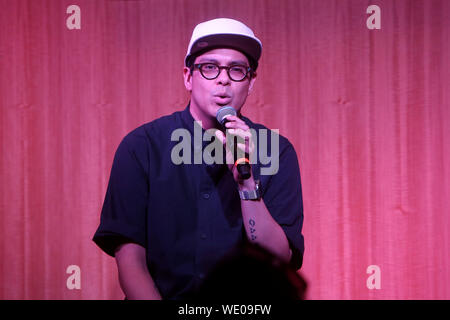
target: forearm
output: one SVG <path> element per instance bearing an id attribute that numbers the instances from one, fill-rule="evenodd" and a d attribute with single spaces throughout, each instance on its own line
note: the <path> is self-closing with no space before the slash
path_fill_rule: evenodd
<path id="1" fill-rule="evenodd" d="M 122 246 L 116 251 L 116 258 L 119 275 L 119 281 L 122 289 L 128 300 L 161 300 L 161 296 L 146 266 L 145 255 L 145 249 L 138 245 L 129 243 Z"/>
<path id="2" fill-rule="evenodd" d="M 142 271 L 133 272 L 131 269 L 126 271 L 123 270 L 119 272 L 119 279 L 121 287 L 127 299 L 132 300 L 162 300 L 158 290 L 155 285 L 153 280 L 148 272 Z"/>
<path id="3" fill-rule="evenodd" d="M 289 243 L 283 230 L 279 224 L 274 220 L 262 199 L 257 201 L 253 200 L 241 200 L 241 208 L 243 220 L 247 236 L 250 242 L 257 244 L 269 251 L 283 260 L 287 262 L 290 260 L 292 252 L 289 247 Z M 249 189 L 253 188 L 250 182 Z"/>
<path id="4" fill-rule="evenodd" d="M 281 226 L 274 220 L 262 199 L 257 201 L 253 200 L 241 200 L 241 208 L 243 220 L 248 239 L 253 243 L 255 243 L 266 249 L 286 262 L 290 261 L 292 253 L 290 249 L 288 240 Z M 246 143 L 238 143 L 232 147 L 236 147 L 250 156 L 254 152 L 256 152 L 255 147 L 250 129 L 244 121 L 238 117 L 232 115 L 227 117 L 227 122 L 224 124 L 227 129 L 226 133 L 238 137 Z M 246 191 L 255 190 L 255 183 L 253 175 L 248 180 L 242 180 L 235 164 L 233 165 L 236 160 L 230 149 L 227 145 L 227 140 L 223 132 L 216 130 L 216 136 L 226 148 L 227 152 L 226 156 L 229 169 L 232 171 L 234 180 L 237 182 L 239 190 Z"/>

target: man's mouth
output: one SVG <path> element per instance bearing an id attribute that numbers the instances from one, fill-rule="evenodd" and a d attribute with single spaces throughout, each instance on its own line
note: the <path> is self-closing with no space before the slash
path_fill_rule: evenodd
<path id="1" fill-rule="evenodd" d="M 231 97 L 229 95 L 223 94 L 218 94 L 214 95 L 214 102 L 218 104 L 219 105 L 224 105 L 229 103 L 230 101 L 231 103 Z"/>

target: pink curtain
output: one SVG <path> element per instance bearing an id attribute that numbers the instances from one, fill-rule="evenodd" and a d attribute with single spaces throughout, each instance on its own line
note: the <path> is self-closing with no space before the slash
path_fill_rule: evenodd
<path id="1" fill-rule="evenodd" d="M 115 149 L 126 133 L 143 123 L 184 108 L 189 98 L 182 83 L 183 60 L 193 27 L 199 22 L 216 17 L 231 17 L 247 23 L 263 42 L 263 52 L 255 88 L 243 113 L 288 137 L 297 150 L 302 176 L 305 215 L 304 230 L 306 248 L 302 273 L 309 285 L 307 297 L 311 299 L 450 299 L 450 2 L 446 0 L 388 0 L 198 1 L 163 0 L 159 1 L 81 0 L 14 1 L 2 0 L 0 6 L 0 123 L 1 144 L 0 165 L 0 299 L 122 299 L 114 260 L 99 250 L 91 240 L 97 226 Z M 66 22 L 72 16 L 65 11 L 74 3 L 81 9 L 80 29 L 68 29 Z M 381 29 L 369 29 L 366 23 L 372 14 L 365 11 L 372 4 L 379 5 Z M 79 267 L 80 288 L 70 288 L 71 265 Z"/>

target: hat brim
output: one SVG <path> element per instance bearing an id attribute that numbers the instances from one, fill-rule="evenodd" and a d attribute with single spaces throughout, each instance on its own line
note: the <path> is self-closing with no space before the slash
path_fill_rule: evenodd
<path id="1" fill-rule="evenodd" d="M 258 65 L 258 61 L 261 55 L 262 49 L 261 43 L 252 38 L 246 36 L 234 34 L 216 34 L 212 35 L 209 35 L 198 39 L 191 47 L 190 54 L 185 57 L 185 65 L 188 66 L 193 62 L 192 59 L 201 54 L 210 50 L 220 48 L 229 48 L 237 50 L 245 54 L 248 58 L 254 60 L 250 62 L 255 70 Z"/>

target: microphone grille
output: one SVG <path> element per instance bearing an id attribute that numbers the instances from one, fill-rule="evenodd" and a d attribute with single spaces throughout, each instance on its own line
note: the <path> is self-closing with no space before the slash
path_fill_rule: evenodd
<path id="1" fill-rule="evenodd" d="M 222 107 L 217 111 L 216 116 L 217 121 L 222 125 L 224 125 L 226 118 L 226 116 L 231 115 L 236 116 L 236 111 L 233 107 L 229 106 L 226 106 Z"/>

